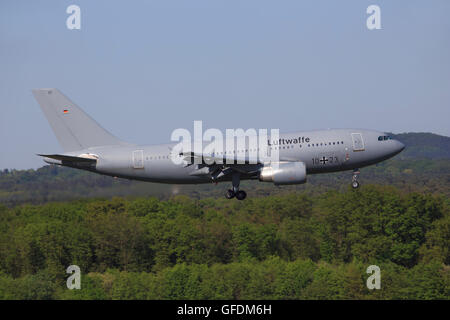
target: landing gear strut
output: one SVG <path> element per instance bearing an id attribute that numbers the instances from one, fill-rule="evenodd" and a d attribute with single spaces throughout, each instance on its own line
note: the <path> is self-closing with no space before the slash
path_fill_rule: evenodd
<path id="1" fill-rule="evenodd" d="M 360 184 L 359 185 L 358 179 L 360 172 L 358 169 L 355 169 L 353 172 L 352 180 L 352 184 L 351 184 L 353 189 L 355 189 L 359 188 Z"/>
<path id="2" fill-rule="evenodd" d="M 245 191 L 241 190 L 239 190 L 240 180 L 240 173 L 236 172 L 232 172 L 232 189 L 229 189 L 226 193 L 226 195 L 225 195 L 227 199 L 231 199 L 234 197 L 239 200 L 244 200 L 247 196 Z"/>

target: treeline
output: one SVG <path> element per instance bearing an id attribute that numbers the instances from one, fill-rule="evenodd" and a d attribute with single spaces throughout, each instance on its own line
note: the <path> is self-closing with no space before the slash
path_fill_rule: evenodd
<path id="1" fill-rule="evenodd" d="M 406 193 L 392 187 L 364 186 L 360 190 L 332 191 L 310 197 L 302 193 L 246 199 L 240 202 L 223 199 L 208 199 L 198 200 L 180 196 L 165 200 L 150 198 L 75 201 L 67 203 L 50 203 L 43 205 L 23 205 L 10 208 L 0 206 L 0 298 L 7 299 L 70 299 L 74 298 L 123 299 L 169 299 L 173 298 L 202 299 L 224 298 L 229 299 L 295 299 L 302 298 L 350 299 L 354 298 L 409 299 L 448 299 L 450 295 L 450 217 L 448 196 L 435 194 Z M 69 290 L 65 287 L 67 266 L 77 264 L 82 270 L 82 290 Z M 380 266 L 382 275 L 382 290 L 369 291 L 366 286 L 366 268 L 373 264 Z"/>
<path id="2" fill-rule="evenodd" d="M 89 172 L 75 169 L 53 166 L 46 166 L 35 170 L 8 170 L 0 171 L 0 202 L 8 206 L 13 206 L 23 203 L 41 204 L 52 201 L 64 201 L 85 198 L 111 198 L 115 196 L 154 196 L 160 199 L 167 199 L 177 194 L 183 194 L 192 198 L 223 197 L 227 183 L 194 185 L 167 185 L 118 179 Z M 393 185 L 407 192 L 417 191 L 422 192 L 441 193 L 450 196 L 450 159 L 432 160 L 427 159 L 417 160 L 402 160 L 395 158 L 361 170 L 360 180 L 361 184 L 370 184 Z M 295 192 L 305 192 L 311 195 L 317 195 L 330 190 L 336 190 L 345 191 L 350 183 L 352 171 L 344 172 L 329 174 L 309 175 L 307 183 L 303 185 L 275 187 L 272 183 L 263 183 L 256 181 L 244 181 L 242 185 L 243 189 L 247 190 L 250 197 L 264 197 L 270 195 L 280 195 Z"/>

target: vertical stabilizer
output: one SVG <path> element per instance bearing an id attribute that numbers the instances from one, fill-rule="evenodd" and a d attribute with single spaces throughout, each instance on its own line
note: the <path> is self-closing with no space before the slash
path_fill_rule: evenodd
<path id="1" fill-rule="evenodd" d="M 93 119 L 80 108 L 66 97 L 58 89 L 52 88 L 47 89 L 36 89 L 32 90 L 34 96 L 38 102 L 53 130 L 60 144 L 63 148 L 65 152 L 75 151 L 97 146 L 114 145 L 123 145 L 124 143 L 104 129 Z"/>

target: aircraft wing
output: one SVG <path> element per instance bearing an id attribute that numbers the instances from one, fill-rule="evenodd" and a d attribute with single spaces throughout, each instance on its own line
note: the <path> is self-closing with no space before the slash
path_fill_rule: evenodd
<path id="1" fill-rule="evenodd" d="M 220 180 L 227 176 L 233 172 L 238 172 L 244 175 L 251 176 L 259 172 L 260 167 L 262 166 L 262 162 L 256 158 L 239 156 L 240 155 L 230 155 L 223 156 L 199 154 L 192 152 L 179 153 L 184 159 L 187 162 L 186 167 L 194 165 L 196 169 L 191 172 L 190 175 L 201 176 L 206 175 L 211 176 L 212 180 Z M 198 165 L 194 163 L 198 161 Z M 197 159 L 197 161 L 193 161 Z"/>
<path id="2" fill-rule="evenodd" d="M 256 157 L 245 156 L 237 155 L 216 155 L 212 154 L 212 155 L 201 154 L 193 152 L 180 153 L 180 154 L 188 164 L 187 166 L 194 164 L 194 160 L 197 159 L 199 164 L 213 165 L 214 164 L 230 166 L 235 165 L 262 164 L 264 164 Z"/>

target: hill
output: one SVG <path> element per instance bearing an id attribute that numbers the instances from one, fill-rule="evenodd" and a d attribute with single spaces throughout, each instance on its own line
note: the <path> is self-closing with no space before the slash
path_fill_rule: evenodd
<path id="1" fill-rule="evenodd" d="M 401 153 L 400 158 L 403 159 L 450 159 L 450 137 L 442 136 L 431 133 L 403 133 L 401 134 L 390 134 L 396 139 L 404 143 L 406 146 L 405 150 Z"/>

